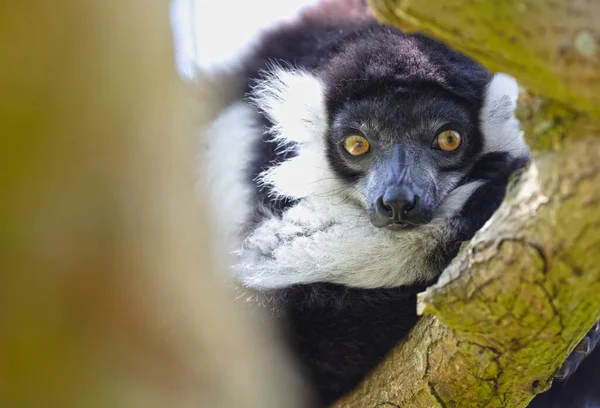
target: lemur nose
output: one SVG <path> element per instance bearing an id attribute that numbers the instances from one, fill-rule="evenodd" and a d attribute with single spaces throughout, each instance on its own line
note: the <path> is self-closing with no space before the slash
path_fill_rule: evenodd
<path id="1" fill-rule="evenodd" d="M 413 196 L 412 200 L 409 200 L 405 197 L 384 195 L 379 197 L 376 202 L 376 210 L 379 215 L 388 219 L 393 223 L 397 223 L 408 220 L 410 217 L 410 212 L 415 208 L 418 203 L 419 198 L 417 195 Z"/>

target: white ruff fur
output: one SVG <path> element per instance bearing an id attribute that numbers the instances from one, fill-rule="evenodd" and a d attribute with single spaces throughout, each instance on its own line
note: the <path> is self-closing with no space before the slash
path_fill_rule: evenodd
<path id="1" fill-rule="evenodd" d="M 201 132 L 200 174 L 205 175 L 203 187 L 208 191 L 208 202 L 211 212 L 214 216 L 212 221 L 216 234 L 215 246 L 230 253 L 239 247 L 241 242 L 240 231 L 251 215 L 253 190 L 248 173 L 248 168 L 252 155 L 252 144 L 256 142 L 261 135 L 260 127 L 256 122 L 256 114 L 254 108 L 243 102 L 235 102 L 221 113 L 217 119 Z"/>
<path id="2" fill-rule="evenodd" d="M 272 218 L 265 221 L 248 237 L 239 253 L 241 262 L 235 267 L 236 278 L 248 286 L 260 289 L 272 289 L 299 283 L 329 282 L 367 288 L 396 286 L 432 278 L 436 275 L 423 256 L 415 256 L 415 252 L 427 253 L 434 249 L 441 239 L 443 226 L 433 224 L 402 233 L 376 228 L 371 224 L 364 209 L 356 205 L 346 204 L 331 204 L 321 199 L 309 197 L 285 213 L 282 219 Z"/>
<path id="3" fill-rule="evenodd" d="M 269 74 L 253 91 L 253 102 L 275 125 L 269 130 L 274 141 L 295 143 L 298 155 L 262 173 L 258 182 L 271 186 L 276 196 L 285 196 L 298 199 L 313 196 L 330 197 L 332 193 L 344 187 L 329 167 L 326 157 L 325 135 L 327 130 L 326 108 L 324 102 L 324 86 L 318 78 L 304 71 L 291 71 L 275 66 Z"/>
<path id="4" fill-rule="evenodd" d="M 253 103 L 268 116 L 275 125 L 271 130 L 272 139 L 282 142 L 295 142 L 299 155 L 261 174 L 258 181 L 273 188 L 276 195 L 303 199 L 282 216 L 265 219 L 238 247 L 234 276 L 247 286 L 259 289 L 273 289 L 300 283 L 328 282 L 366 288 L 406 285 L 433 278 L 439 271 L 430 269 L 428 256 L 446 237 L 445 220 L 455 215 L 482 182 L 477 181 L 460 187 L 451 192 L 439 208 L 432 223 L 415 229 L 397 232 L 376 228 L 370 223 L 365 208 L 359 204 L 355 193 L 337 179 L 325 156 L 325 141 L 327 126 L 323 83 L 310 73 L 275 68 L 255 90 Z M 209 131 L 209 142 L 218 144 L 209 155 L 208 170 L 221 187 L 213 187 L 214 202 L 229 237 L 239 236 L 241 225 L 249 215 L 250 186 L 243 178 L 248 173 L 243 168 L 249 157 L 248 144 L 261 135 L 251 118 L 252 107 L 240 103 L 233 106 L 218 119 Z M 485 152 L 506 151 L 519 155 L 528 151 L 519 131 L 519 124 L 513 114 L 518 88 L 512 78 L 498 73 L 489 85 L 481 117 L 481 126 L 485 141 Z M 237 215 L 232 224 L 232 213 Z"/>

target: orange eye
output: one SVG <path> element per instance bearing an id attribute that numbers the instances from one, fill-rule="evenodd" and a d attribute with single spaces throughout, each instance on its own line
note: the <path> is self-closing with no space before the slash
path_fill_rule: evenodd
<path id="1" fill-rule="evenodd" d="M 437 144 L 440 149 L 444 151 L 453 151 L 457 149 L 461 144 L 461 138 L 460 134 L 456 131 L 452 130 L 447 130 L 438 134 L 437 139 Z"/>
<path id="2" fill-rule="evenodd" d="M 346 138 L 344 142 L 344 146 L 346 150 L 349 153 L 354 156 L 359 156 L 364 154 L 368 152 L 370 147 L 369 143 L 366 138 L 357 135 L 353 135 Z"/>

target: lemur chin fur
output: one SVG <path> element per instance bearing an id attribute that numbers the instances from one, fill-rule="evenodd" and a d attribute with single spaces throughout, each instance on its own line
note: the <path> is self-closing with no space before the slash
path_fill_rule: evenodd
<path id="1" fill-rule="evenodd" d="M 314 387 L 319 404 L 327 405 L 354 388 L 417 323 L 415 294 L 435 280 L 465 242 L 486 223 L 502 201 L 510 175 L 527 164 L 530 156 L 514 113 L 518 97 L 518 85 L 512 77 L 501 73 L 491 74 L 475 62 L 425 35 L 404 33 L 395 28 L 379 24 L 371 17 L 328 0 L 291 22 L 266 32 L 242 65 L 240 97 L 202 132 L 201 173 L 205 175 L 219 244 L 226 245 L 234 260 L 229 266 L 236 281 L 263 294 L 255 299 L 279 317 L 290 346 Z M 361 149 L 368 143 L 368 150 L 352 156 L 345 143 L 357 136 Z M 439 138 L 443 133 L 461 144 L 451 151 L 440 148 Z M 344 0 L 356 6 L 365 4 L 358 0 Z"/>

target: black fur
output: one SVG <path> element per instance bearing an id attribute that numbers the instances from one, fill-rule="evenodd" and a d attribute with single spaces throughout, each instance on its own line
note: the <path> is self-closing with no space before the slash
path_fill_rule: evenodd
<path id="1" fill-rule="evenodd" d="M 327 406 L 354 388 L 370 370 L 374 368 L 397 343 L 400 339 L 404 338 L 417 321 L 416 308 L 416 294 L 425 289 L 425 285 L 407 288 L 373 289 L 359 289 L 326 283 L 318 283 L 307 285 L 297 285 L 272 294 L 272 306 L 283 309 L 285 314 L 282 320 L 285 334 L 294 353 L 306 369 L 306 376 L 317 391 L 318 405 Z"/>
<path id="2" fill-rule="evenodd" d="M 500 204 L 505 196 L 507 185 L 510 177 L 524 167 L 528 161 L 528 157 L 521 157 L 515 160 L 509 160 L 507 153 L 491 153 L 482 157 L 473 167 L 464 182 L 479 180 L 485 180 L 485 184 L 480 187 L 474 192 L 458 214 L 456 222 L 461 223 L 455 227 L 459 233 L 457 237 L 457 241 L 465 241 L 470 240 L 473 236 L 487 221 Z"/>
<path id="3" fill-rule="evenodd" d="M 311 17 L 266 34 L 259 45 L 246 62 L 244 93 L 250 94 L 255 83 L 272 64 L 302 68 L 315 73 L 325 79 L 327 86 L 326 103 L 330 120 L 349 106 L 362 100 L 404 90 L 418 93 L 435 91 L 442 96 L 442 104 L 451 101 L 468 113 L 470 122 L 477 124 L 486 85 L 492 76 L 480 65 L 439 43 L 422 35 L 406 35 L 393 28 L 380 25 L 371 19 L 358 22 L 321 22 Z M 284 314 L 284 326 L 292 348 L 304 367 L 317 392 L 321 404 L 329 404 L 355 387 L 409 331 L 417 321 L 415 296 L 426 285 L 388 289 L 357 289 L 326 283 L 293 286 L 268 293 L 269 305 Z M 456 254 L 461 243 L 469 239 L 486 222 L 502 201 L 509 176 L 527 163 L 527 157 L 512 161 L 504 152 L 485 155 L 471 166 L 463 182 L 482 180 L 487 181 L 472 196 L 451 223 L 456 233 L 453 240 L 440 247 L 432 260 L 440 272 Z M 251 176 L 253 180 L 264 170 L 294 154 L 293 149 L 287 149 L 285 154 L 266 136 L 257 146 Z M 257 219 L 272 213 L 278 214 L 295 204 L 292 200 L 272 200 L 269 189 L 256 187 Z M 579 372 L 591 375 L 599 386 L 597 371 L 591 366 L 600 359 L 597 351 L 564 389 L 552 388 L 553 395 L 569 389 L 582 394 L 586 389 L 578 389 Z M 331 166 L 350 182 L 356 175 L 330 155 Z M 593 407 L 583 404 L 577 405 L 542 405 L 549 407 Z M 265 116 L 260 116 L 266 130 L 272 125 Z M 471 156 L 481 150 L 481 143 L 472 146 Z"/>
<path id="4" fill-rule="evenodd" d="M 285 197 L 274 200 L 271 195 L 271 189 L 259 186 L 256 182 L 256 177 L 262 172 L 274 165 L 282 162 L 294 156 L 293 146 L 286 146 L 284 149 L 280 144 L 272 142 L 269 135 L 265 132 L 260 142 L 256 147 L 254 157 L 249 174 L 251 178 L 249 182 L 257 187 L 256 192 L 255 218 L 251 224 L 246 227 L 249 229 L 263 218 L 274 213 L 279 215 L 286 209 L 293 205 L 295 201 Z M 260 121 L 266 130 L 273 125 L 264 115 L 258 115 Z"/>

